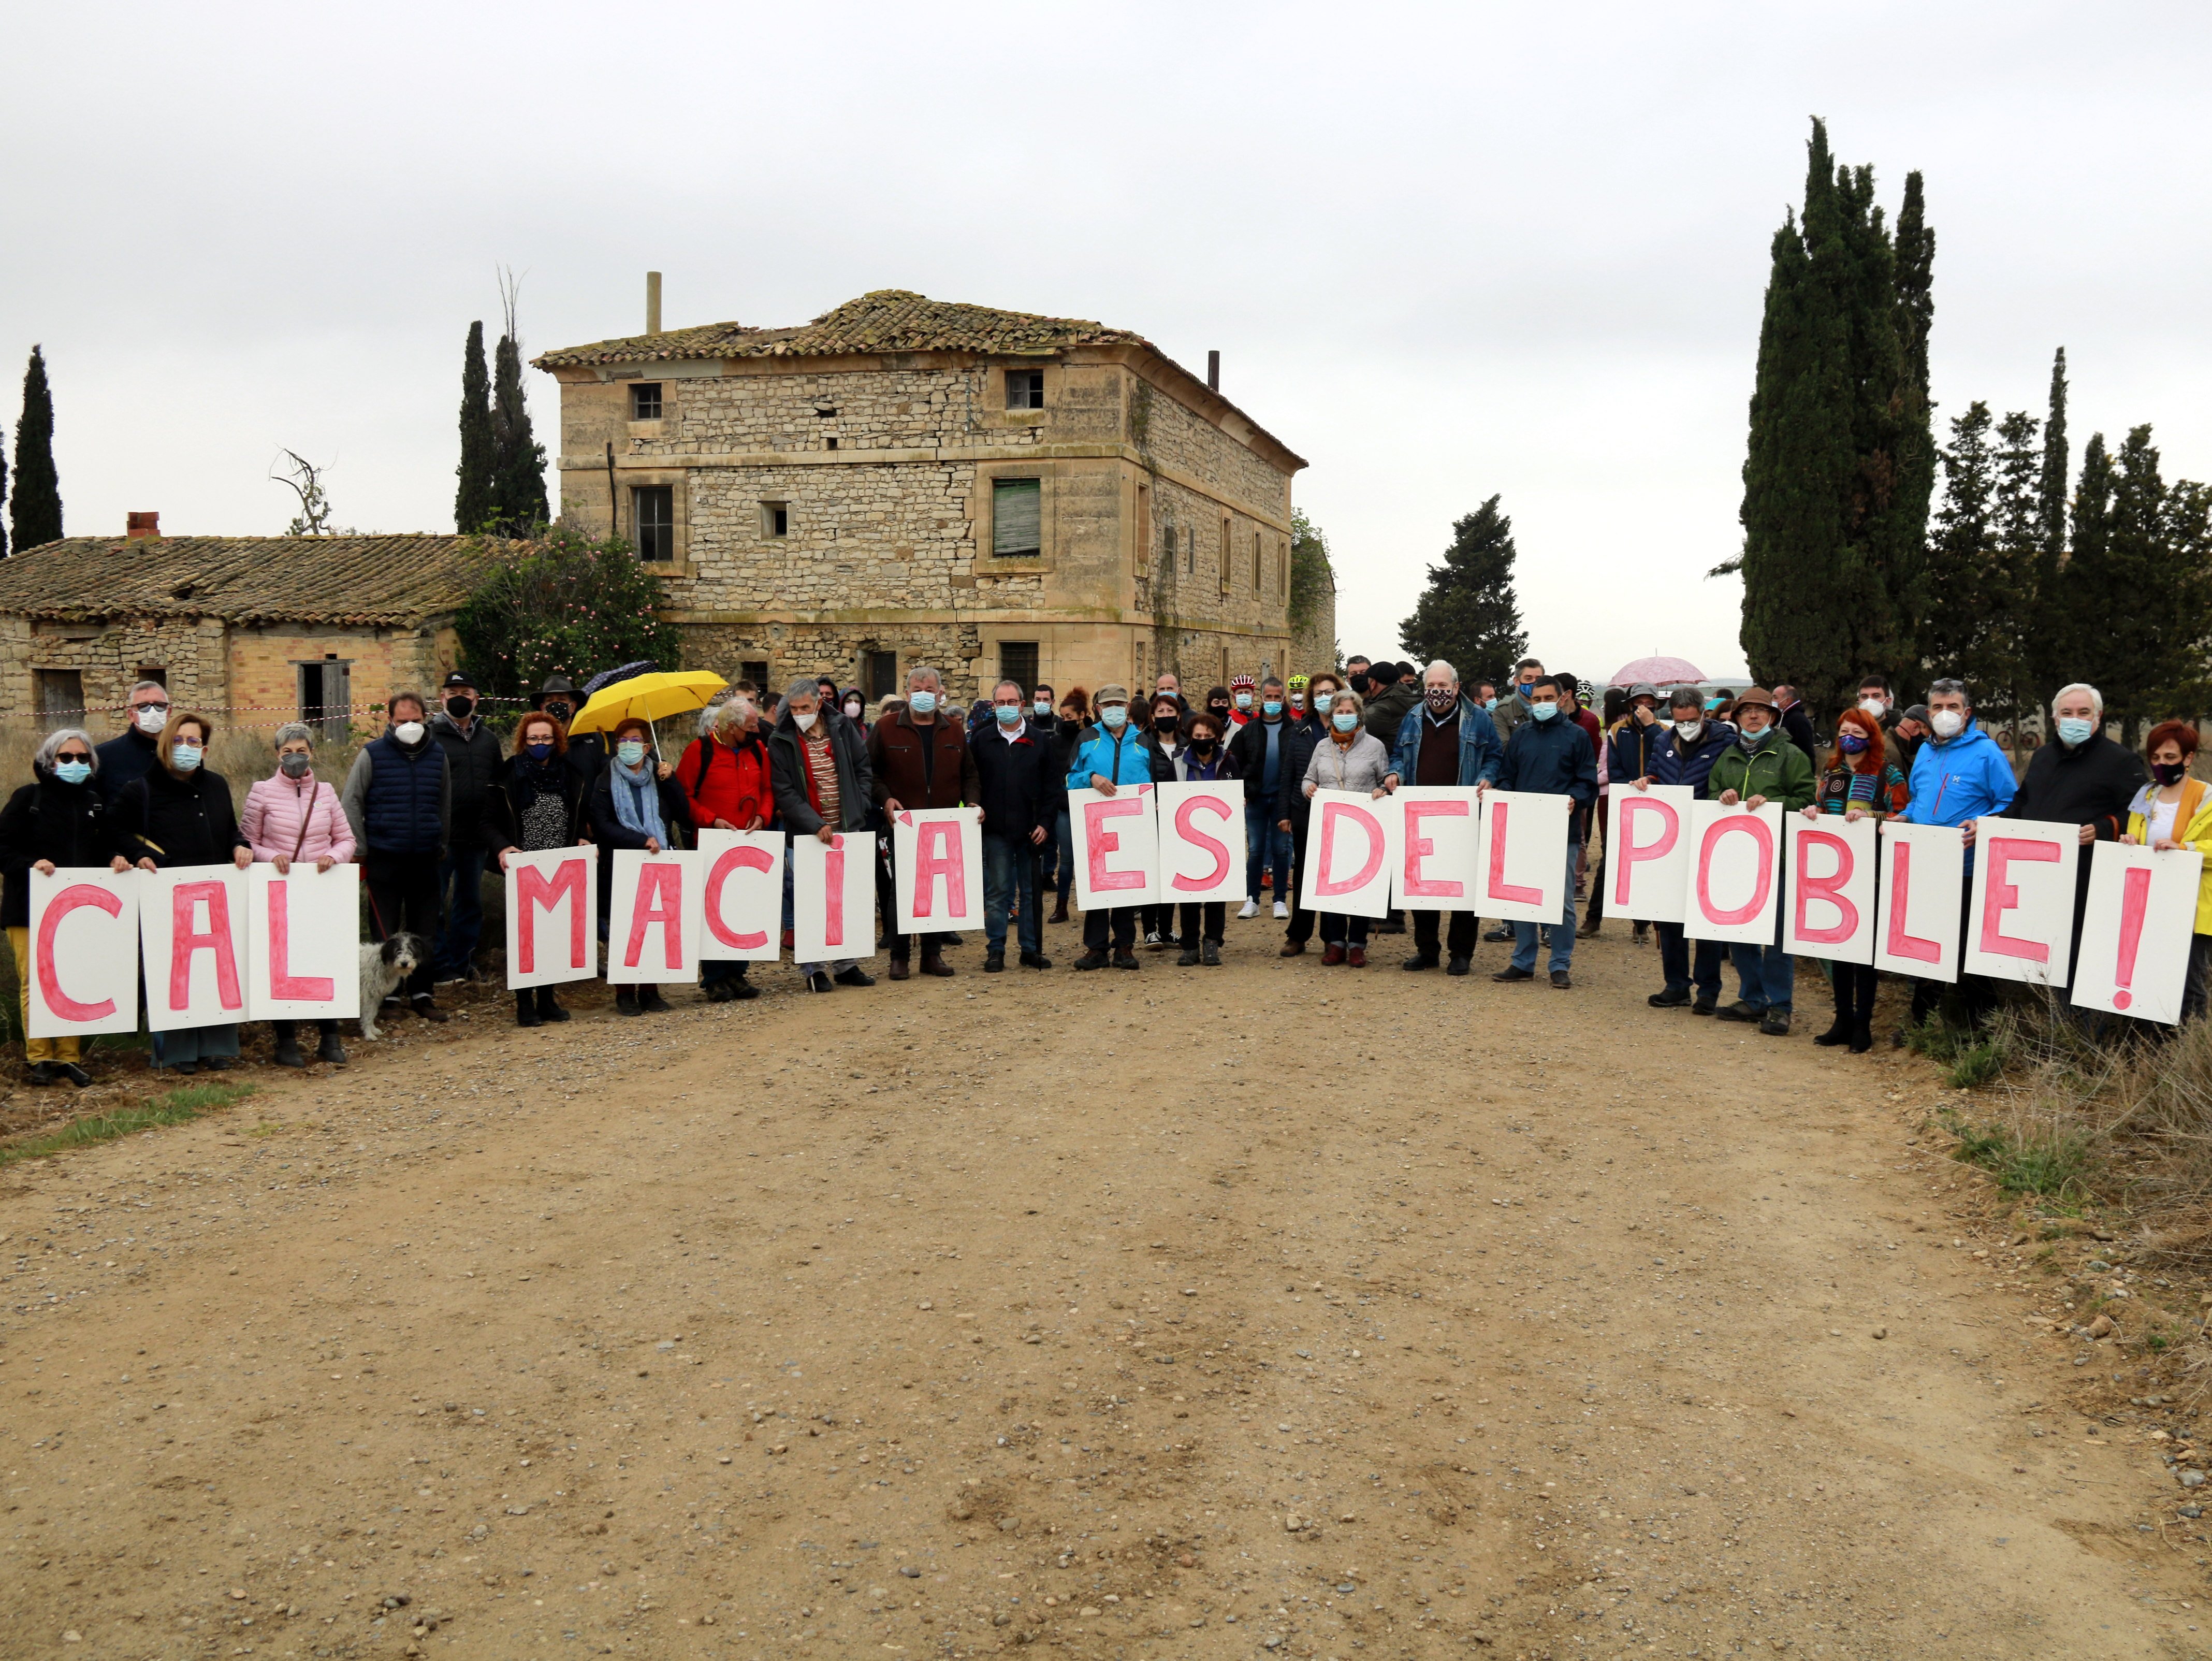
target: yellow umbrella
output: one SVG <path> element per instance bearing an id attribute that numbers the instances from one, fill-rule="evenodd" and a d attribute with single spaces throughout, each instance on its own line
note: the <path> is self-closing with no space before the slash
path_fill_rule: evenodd
<path id="1" fill-rule="evenodd" d="M 708 671 L 648 672 L 610 684 L 593 695 L 569 724 L 570 733 L 609 731 L 622 721 L 635 717 L 649 721 L 704 708 L 714 694 L 728 684 L 722 678 Z"/>

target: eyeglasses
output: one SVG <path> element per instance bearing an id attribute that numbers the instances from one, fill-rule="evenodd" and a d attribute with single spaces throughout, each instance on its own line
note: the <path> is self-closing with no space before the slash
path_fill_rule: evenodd
<path id="1" fill-rule="evenodd" d="M 131 707 L 134 709 L 149 709 L 167 713 L 171 707 L 167 701 L 157 699 L 147 699 L 133 703 Z"/>

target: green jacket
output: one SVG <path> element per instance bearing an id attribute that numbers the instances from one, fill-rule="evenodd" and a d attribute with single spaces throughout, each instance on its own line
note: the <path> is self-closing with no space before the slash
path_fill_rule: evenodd
<path id="1" fill-rule="evenodd" d="M 1707 795 L 1717 801 L 1724 792 L 1734 789 L 1742 800 L 1758 794 L 1790 812 L 1801 809 L 1814 801 L 1815 782 L 1810 758 L 1776 727 L 1762 734 L 1757 748 L 1747 751 L 1741 743 L 1729 745 L 1716 759 L 1706 788 Z"/>

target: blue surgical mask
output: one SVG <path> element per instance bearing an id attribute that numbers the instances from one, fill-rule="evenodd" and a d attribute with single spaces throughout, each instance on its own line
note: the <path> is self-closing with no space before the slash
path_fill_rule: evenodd
<path id="1" fill-rule="evenodd" d="M 1125 724 L 1127 718 L 1127 711 L 1125 706 L 1115 704 L 1106 706 L 1100 710 L 1100 720 L 1105 727 L 1111 730 L 1119 731 Z"/>
<path id="2" fill-rule="evenodd" d="M 1518 693 L 1524 700 L 1528 699 L 1533 690 L 1534 682 L 1525 682 L 1518 684 L 1517 689 Z"/>
<path id="3" fill-rule="evenodd" d="M 92 771 L 91 764 L 88 761 L 71 759 L 58 761 L 53 768 L 54 776 L 62 782 L 72 785 L 82 784 L 90 777 Z"/>
<path id="4" fill-rule="evenodd" d="M 1499 701 L 1494 695 L 1484 701 L 1483 707 L 1486 711 L 1494 712 Z"/>
<path id="5" fill-rule="evenodd" d="M 1270 719 L 1281 715 L 1284 706 L 1280 700 L 1267 700 L 1262 703 L 1262 715 Z"/>
<path id="6" fill-rule="evenodd" d="M 2094 723 L 2090 720 L 2083 718 L 2058 718 L 2056 723 L 2057 733 L 2062 741 L 2069 746 L 2077 746 L 2086 742 L 2094 733 Z"/>
<path id="7" fill-rule="evenodd" d="M 916 715 L 932 715 L 938 708 L 938 697 L 936 693 L 927 691 L 915 691 L 909 695 L 908 707 Z"/>
<path id="8" fill-rule="evenodd" d="M 648 746 L 641 740 L 622 740 L 617 746 L 617 757 L 623 765 L 635 768 L 645 759 Z"/>
<path id="9" fill-rule="evenodd" d="M 1548 721 L 1555 717 L 1559 710 L 1559 704 L 1554 700 L 1532 703 L 1531 714 L 1539 721 Z"/>
<path id="10" fill-rule="evenodd" d="M 1359 722 L 1359 716 L 1352 711 L 1336 711 L 1331 715 L 1332 725 L 1338 733 L 1348 733 L 1355 729 Z"/>
<path id="11" fill-rule="evenodd" d="M 1247 710 L 1251 707 L 1252 698 L 1250 692 L 1240 691 L 1234 695 L 1234 702 L 1237 709 Z"/>
<path id="12" fill-rule="evenodd" d="M 528 744 L 526 747 L 526 753 L 537 763 L 543 764 L 550 759 L 555 752 L 555 745 L 550 741 L 539 741 Z"/>
<path id="13" fill-rule="evenodd" d="M 1032 704 L 1032 713 L 1040 719 L 1049 718 L 1052 712 L 1049 702 L 1046 700 L 1038 700 Z"/>
<path id="14" fill-rule="evenodd" d="M 1010 727 L 1019 724 L 1023 718 L 1023 713 L 1018 705 L 994 705 L 994 715 L 1000 725 Z"/>
<path id="15" fill-rule="evenodd" d="M 202 763 L 204 752 L 201 747 L 181 743 L 172 745 L 172 762 L 179 770 L 189 772 L 198 768 Z"/>

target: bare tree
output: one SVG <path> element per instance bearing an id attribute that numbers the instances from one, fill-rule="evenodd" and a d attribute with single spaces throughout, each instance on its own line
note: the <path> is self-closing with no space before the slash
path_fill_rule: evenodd
<path id="1" fill-rule="evenodd" d="M 322 481 L 322 469 L 288 448 L 282 453 L 291 459 L 292 468 L 282 473 L 276 471 L 274 463 L 269 478 L 293 490 L 300 501 L 300 513 L 287 526 L 286 535 L 305 537 L 326 537 L 347 532 L 331 523 L 333 512 Z"/>

